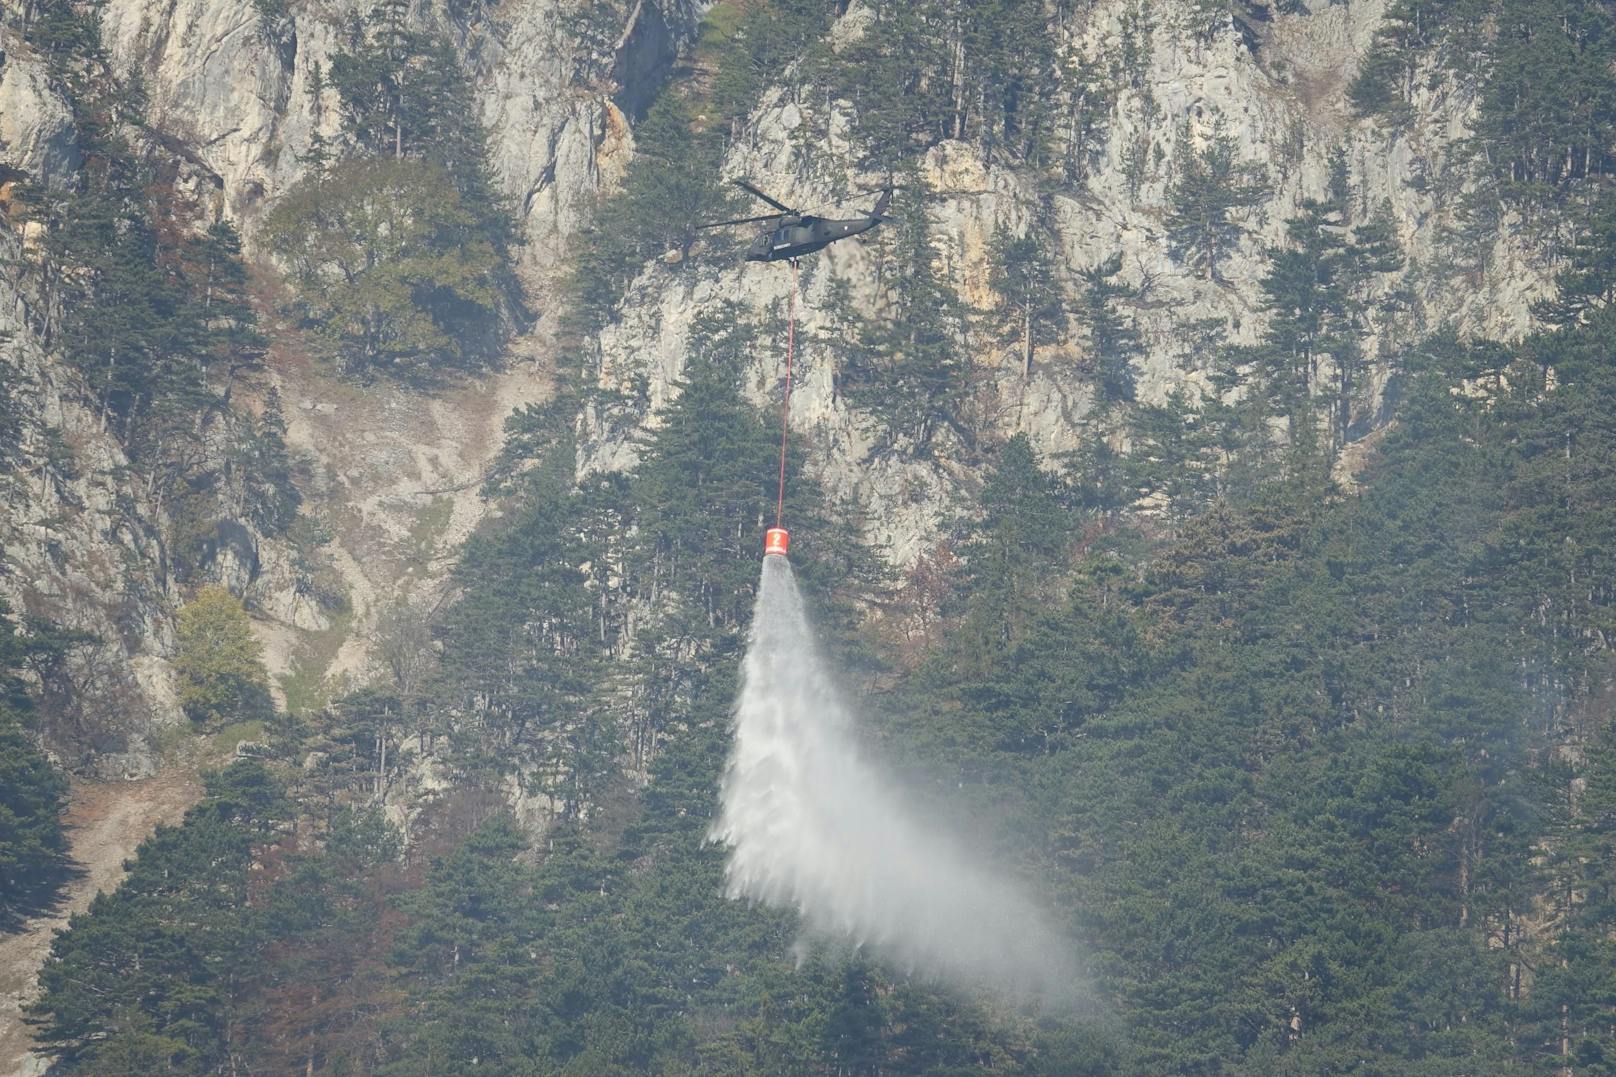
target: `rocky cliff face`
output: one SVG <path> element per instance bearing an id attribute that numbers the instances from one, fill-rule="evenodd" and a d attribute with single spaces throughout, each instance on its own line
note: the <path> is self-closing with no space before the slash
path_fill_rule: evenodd
<path id="1" fill-rule="evenodd" d="M 151 771 L 149 741 L 157 730 L 183 721 L 162 656 L 173 640 L 169 611 L 175 598 L 164 568 L 161 515 L 138 484 L 127 482 L 127 458 L 43 347 L 35 331 L 46 314 L 27 299 L 24 286 L 32 265 L 17 237 L 0 234 L 0 355 L 13 371 L 8 383 L 26 421 L 21 429 L 20 462 L 1 479 L 5 510 L 0 516 L 0 593 L 16 611 L 45 616 L 69 628 L 93 633 L 102 643 L 78 650 L 67 673 L 81 689 L 55 714 L 54 742 L 77 745 L 84 754 L 64 761 L 110 776 L 145 776 Z"/>
<path id="2" fill-rule="evenodd" d="M 530 270 L 554 270 L 567 239 L 586 221 L 599 187 L 619 176 L 633 145 L 625 109 L 647 101 L 700 21 L 700 5 L 684 3 L 587 12 L 594 33 L 585 32 L 582 4 L 541 2 L 498 9 L 473 4 L 447 11 L 430 4 L 413 12 L 416 23 L 449 29 L 476 88 L 481 121 L 489 132 L 496 179 L 517 211 L 527 243 L 523 254 Z M 340 127 L 340 101 L 323 76 L 348 38 L 348 24 L 369 5 L 289 4 L 278 14 L 249 0 L 176 0 L 154 4 L 144 0 L 115 0 L 106 5 L 102 29 L 116 68 L 142 77 L 151 97 L 150 121 L 191 148 L 216 175 L 223 212 L 242 223 L 249 238 L 261 210 L 302 175 L 315 138 L 336 138 Z M 621 31 L 609 39 L 598 28 L 621 24 Z"/>
<path id="3" fill-rule="evenodd" d="M 1353 118 L 1345 91 L 1384 15 L 1384 0 L 1365 0 L 1207 27 L 1196 5 L 1104 0 L 1066 22 L 1058 47 L 1072 70 L 1102 71 L 1107 107 L 1081 177 L 1049 189 L 964 139 L 935 145 L 922 161 L 939 264 L 965 301 L 990 306 L 989 251 L 993 237 L 1053 227 L 1062 286 L 1075 297 L 1079 273 L 1119 254 L 1147 351 L 1136 370 L 1141 398 L 1159 402 L 1178 386 L 1206 390 L 1208 362 L 1192 326 L 1219 324 L 1234 341 L 1253 341 L 1264 322 L 1260 286 L 1266 255 L 1304 199 L 1324 193 L 1334 156 L 1344 156 L 1356 211 L 1389 214 L 1407 261 L 1381 285 L 1401 301 L 1375 317 L 1369 348 L 1445 326 L 1507 337 L 1524 329 L 1547 274 L 1531 243 L 1507 220 L 1462 263 L 1442 244 L 1466 181 L 1455 152 L 1475 105 L 1455 84 L 1416 97 L 1410 122 L 1394 127 Z M 410 18 L 448 31 L 474 84 L 497 181 L 522 223 L 522 266 L 540 315 L 541 336 L 519 342 L 509 371 L 486 384 L 427 401 L 402 391 L 355 393 L 279 351 L 272 366 L 291 421 L 289 442 L 305 455 L 309 503 L 334 537 L 322 554 L 339 578 L 352 612 L 338 619 L 299 592 L 292 548 L 255 537 L 214 569 L 255 605 L 276 671 L 367 674 L 366 627 L 381 605 L 422 588 L 484 511 L 474 492 L 508 408 L 547 394 L 547 290 L 601 190 L 617 182 L 633 152 L 633 125 L 681 49 L 692 41 L 704 6 L 688 3 L 588 9 L 566 1 L 508 7 L 419 5 Z M 9 572 L 0 581 L 15 604 L 97 632 L 145 730 L 178 720 L 163 663 L 175 595 L 160 546 L 164 526 L 51 355 L 51 311 L 38 301 L 24 247 L 35 239 L 14 228 L 0 251 L 0 324 L 37 420 L 4 514 Z M 224 0 L 108 0 L 101 23 L 112 66 L 144 86 L 153 133 L 188 162 L 191 193 L 242 228 L 250 250 L 262 211 L 303 174 L 311 147 L 339 130 L 338 100 L 324 79 L 356 7 Z M 931 545 L 973 492 L 972 452 L 950 441 L 924 458 L 881 441 L 871 421 L 839 395 L 829 289 L 842 280 L 856 297 L 873 292 L 877 262 L 870 249 L 848 242 L 805 263 L 798 309 L 802 346 L 793 418 L 828 489 L 863 503 L 876 540 L 901 565 Z M 735 298 L 760 315 L 784 312 L 787 269 L 720 258 L 645 265 L 600 338 L 602 387 L 646 386 L 639 404 L 591 407 L 581 418 L 586 469 L 631 466 L 635 436 L 676 393 L 691 325 L 699 315 Z M 799 100 L 783 85 L 767 93 L 735 138 L 723 166 L 803 206 L 835 203 L 840 192 L 879 186 L 885 177 L 859 174 L 847 136 L 855 106 L 843 100 Z M 1046 454 L 1076 445 L 1094 402 L 1080 336 L 1037 349 L 1029 366 L 1017 349 L 972 342 L 989 441 L 1025 430 Z M 1217 127 L 1234 137 L 1241 160 L 1262 170 L 1269 194 L 1242 217 L 1244 236 L 1211 280 L 1173 257 L 1164 227 L 1173 176 Z M 30 47 L 9 31 L 0 38 L 0 165 L 47 185 L 62 185 L 81 162 L 71 112 Z M 777 398 L 779 349 L 762 349 L 746 382 L 759 403 Z M 838 48 L 867 32 L 871 11 L 854 2 L 831 31 Z M 1381 379 L 1371 378 L 1358 409 L 1371 415 Z M 142 770 L 139 753 L 109 765 Z M 712 249 L 743 240 L 719 233 Z"/>
<path id="4" fill-rule="evenodd" d="M 1388 7 L 1378 0 L 1320 6 L 1307 13 L 1273 13 L 1255 26 L 1227 20 L 1207 32 L 1190 4 L 1140 4 L 1119 0 L 1088 6 L 1068 22 L 1059 48 L 1072 64 L 1103 73 L 1114 100 L 1082 180 L 1040 191 L 1033 178 L 990 160 L 975 141 L 943 142 L 923 158 L 938 260 L 966 302 L 990 307 L 989 243 L 997 234 L 1026 235 L 1046 198 L 1065 288 L 1074 299 L 1080 272 L 1121 255 L 1120 281 L 1139 292 L 1132 311 L 1147 349 L 1136 370 L 1140 399 L 1159 403 L 1176 387 L 1205 391 L 1210 362 L 1194 326 L 1217 324 L 1234 343 L 1253 343 L 1264 322 L 1261 285 L 1269 247 L 1283 242 L 1286 222 L 1306 199 L 1325 196 L 1335 156 L 1345 158 L 1355 213 L 1389 216 L 1407 263 L 1379 286 L 1399 302 L 1375 318 L 1368 351 L 1444 327 L 1509 339 L 1528 326 L 1530 302 L 1547 291 L 1548 269 L 1529 239 L 1507 218 L 1458 265 L 1450 253 L 1465 179 L 1458 151 L 1476 102 L 1455 84 L 1417 96 L 1411 121 L 1396 126 L 1354 118 L 1346 91 Z M 896 564 L 907 564 L 935 540 L 944 522 L 968 506 L 973 484 L 962 445 L 920 461 L 899 451 L 876 452 L 870 423 L 835 392 L 836 349 L 812 342 L 836 331 L 825 313 L 832 281 L 847 281 L 855 297 L 876 295 L 875 260 L 850 242 L 833 247 L 804 264 L 799 315 L 801 377 L 793 396 L 793 424 L 817 446 L 814 465 L 830 489 L 866 505 L 876 541 Z M 720 269 L 652 263 L 636 281 L 603 338 L 602 386 L 622 390 L 643 377 L 650 383 L 646 405 L 585 414 L 590 469 L 630 466 L 636 432 L 674 393 L 694 319 L 723 300 L 738 299 L 757 313 L 784 313 L 787 268 L 736 261 Z M 794 206 L 835 205 L 838 192 L 879 187 L 884 177 L 858 174 L 842 132 L 854 107 L 846 101 L 800 100 L 781 90 L 760 104 L 725 161 L 726 175 L 745 175 Z M 1081 343 L 1039 347 L 1028 372 L 1017 349 L 980 348 L 972 359 L 987 385 L 990 438 L 1025 431 L 1044 454 L 1073 449 L 1094 400 Z M 1242 216 L 1243 238 L 1211 280 L 1172 255 L 1165 225 L 1174 176 L 1217 129 L 1234 137 L 1240 160 L 1259 168 L 1269 187 L 1265 199 Z M 783 348 L 759 353 L 749 384 L 759 402 L 776 399 Z M 868 10 L 854 3 L 831 33 L 837 42 L 855 39 L 869 26 Z M 1356 409 L 1371 415 L 1386 372 L 1381 365 Z M 1131 36 L 1132 68 L 1119 63 L 1125 37 Z"/>
<path id="5" fill-rule="evenodd" d="M 46 66 L 11 32 L 0 34 L 0 221 L 9 226 L 0 231 L 0 357 L 9 369 L 7 383 L 21 421 L 17 450 L 0 485 L 0 595 L 19 613 L 36 614 L 96 636 L 102 643 L 77 651 L 66 674 L 83 689 L 53 713 L 59 727 L 46 731 L 56 743 L 74 745 L 80 754 L 64 761 L 110 776 L 144 776 L 150 772 L 149 740 L 156 731 L 182 720 L 163 656 L 173 638 L 168 616 L 174 597 L 165 572 L 161 515 L 139 484 L 128 481 L 128 458 L 78 391 L 74 377 L 55 362 L 48 343 L 55 315 L 39 286 L 43 271 L 38 229 L 13 223 L 11 216 L 16 180 L 25 178 L 51 189 L 65 186 L 82 161 L 70 108 L 50 79 Z"/>
<path id="6" fill-rule="evenodd" d="M 6 61 L 0 67 L 0 146 L 5 164 L 16 171 L 52 183 L 62 183 L 81 163 L 70 110 L 51 83 L 46 67 L 21 46 L 21 40 L 9 33 L 0 33 L 0 52 Z"/>

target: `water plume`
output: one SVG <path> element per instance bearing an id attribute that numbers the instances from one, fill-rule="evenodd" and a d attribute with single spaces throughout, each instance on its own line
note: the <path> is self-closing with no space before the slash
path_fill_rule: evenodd
<path id="1" fill-rule="evenodd" d="M 1023 1002 L 1064 1005 L 1077 999 L 1077 974 L 1069 946 L 1027 896 L 937 823 L 926 818 L 883 770 L 859 752 L 849 710 L 818 650 L 789 564 L 785 557 L 766 556 L 736 713 L 734 743 L 721 791 L 721 810 L 710 837 L 731 847 L 726 871 L 728 896 L 798 909 L 808 933 L 865 946 L 906 969 L 966 986 L 985 987 Z"/>

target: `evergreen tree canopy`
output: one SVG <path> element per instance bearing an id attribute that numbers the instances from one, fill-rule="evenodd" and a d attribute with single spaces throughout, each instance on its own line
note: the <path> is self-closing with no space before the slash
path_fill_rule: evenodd
<path id="1" fill-rule="evenodd" d="M 34 701 L 22 675 L 29 668 L 58 659 L 70 643 L 78 642 L 78 634 L 64 634 L 29 618 L 20 632 L 12 626 L 10 607 L 0 599 L 0 931 L 10 930 L 18 919 L 48 902 L 67 873 L 67 841 L 61 824 L 68 791 L 66 779 L 40 749 L 34 733 Z"/>
<path id="2" fill-rule="evenodd" d="M 860 320 L 842 380 L 850 401 L 876 415 L 892 438 L 903 438 L 916 452 L 926 452 L 938 428 L 946 426 L 963 433 L 967 430 L 962 408 L 972 388 L 970 362 L 964 339 L 966 310 L 938 265 L 926 204 L 927 190 L 916 176 L 894 197 L 894 211 L 901 219 L 882 228 L 882 240 L 892 262 L 887 291 L 875 315 Z"/>
<path id="3" fill-rule="evenodd" d="M 1014 240 L 1007 233 L 996 238 L 992 254 L 990 284 L 1001 298 L 1002 305 L 996 313 L 1000 326 L 1011 331 L 1012 339 L 1018 339 L 1023 358 L 1023 373 L 1030 375 L 1035 348 L 1060 341 L 1065 321 L 1053 260 L 1036 235 Z"/>
<path id="4" fill-rule="evenodd" d="M 1116 309 L 1119 302 L 1132 296 L 1133 290 L 1117 283 L 1115 279 L 1122 269 L 1122 255 L 1118 254 L 1081 273 L 1084 283 L 1079 310 L 1087 331 L 1091 358 L 1101 402 L 1107 405 L 1131 402 L 1135 395 L 1135 375 L 1132 364 L 1144 351 L 1136 326 Z"/>
<path id="5" fill-rule="evenodd" d="M 1269 189 L 1259 166 L 1239 162 L 1236 140 L 1225 132 L 1220 121 L 1202 144 L 1190 146 L 1186 158 L 1178 162 L 1178 171 L 1170 193 L 1170 211 L 1167 223 L 1169 235 L 1185 263 L 1199 270 L 1204 279 L 1214 279 L 1219 264 L 1242 233 L 1235 214 L 1263 201 Z"/>
<path id="6" fill-rule="evenodd" d="M 39 1040 L 73 1071 L 100 1074 L 127 1072 L 121 1066 L 158 1064 L 165 1072 L 205 1074 L 227 1069 L 240 1045 L 239 1030 L 233 1019 L 251 969 L 259 915 L 250 893 L 248 872 L 256 845 L 270 836 L 287 816 L 283 792 L 261 764 L 244 760 L 209 780 L 207 795 L 179 827 L 162 827 L 142 845 L 117 891 L 101 895 L 57 937 L 40 976 L 42 995 L 29 1009 Z"/>

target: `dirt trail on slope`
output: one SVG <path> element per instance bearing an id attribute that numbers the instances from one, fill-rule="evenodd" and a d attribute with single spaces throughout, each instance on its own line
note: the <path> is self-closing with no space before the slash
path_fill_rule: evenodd
<path id="1" fill-rule="evenodd" d="M 36 976 L 48 953 L 55 932 L 65 926 L 71 914 L 85 910 L 98 893 L 115 888 L 124 875 L 124 862 L 133 856 L 138 845 L 161 823 L 176 823 L 201 794 L 201 785 L 193 771 L 176 768 L 139 782 L 74 782 L 66 819 L 72 857 L 82 873 L 67 885 L 57 911 L 31 921 L 18 934 L 0 936 L 0 1075 L 23 1075 L 44 1073 L 45 1061 L 30 1055 L 33 1031 L 21 1019 L 21 1007 L 37 993 Z"/>

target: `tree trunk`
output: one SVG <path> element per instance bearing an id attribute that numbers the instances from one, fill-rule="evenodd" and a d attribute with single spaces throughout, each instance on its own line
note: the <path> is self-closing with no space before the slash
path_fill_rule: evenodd
<path id="1" fill-rule="evenodd" d="M 1029 302 L 1024 306 L 1023 329 L 1025 346 L 1024 367 L 1024 380 L 1030 380 L 1031 369 L 1033 361 L 1034 345 L 1032 330 L 1032 322 L 1031 303 Z"/>
<path id="2" fill-rule="evenodd" d="M 105 434 L 107 427 L 107 423 L 110 400 L 110 390 L 112 375 L 116 362 L 116 353 L 114 349 L 109 355 L 107 368 L 108 372 L 107 385 L 103 388 L 99 422 L 99 433 Z"/>
<path id="3" fill-rule="evenodd" d="M 315 1070 L 315 1048 L 311 1036 L 305 1068 L 305 1077 L 313 1077 Z M 319 1004 L 319 990 L 317 985 L 313 990 L 311 1012 L 317 1015 Z"/>

